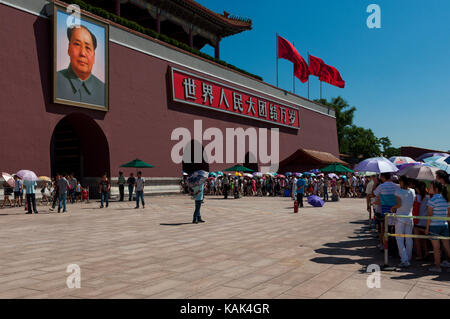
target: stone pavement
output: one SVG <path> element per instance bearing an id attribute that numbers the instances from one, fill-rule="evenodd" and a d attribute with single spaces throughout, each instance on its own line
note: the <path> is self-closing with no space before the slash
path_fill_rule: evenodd
<path id="1" fill-rule="evenodd" d="M 112 202 L 109 208 L 100 209 L 97 202 L 69 205 L 67 215 L 48 211 L 48 207 L 41 206 L 39 215 L 25 215 L 22 208 L 0 209 L 0 298 L 450 298 L 450 273 L 432 274 L 426 271 L 430 264 L 415 264 L 412 268 L 402 272 L 381 272 L 381 288 L 367 288 L 366 281 L 369 275 L 365 271 L 366 266 L 374 263 L 383 264 L 382 254 L 375 247 L 376 241 L 367 228 L 367 216 L 362 199 L 343 199 L 339 202 L 329 202 L 322 208 L 304 207 L 299 214 L 293 214 L 293 201 L 287 198 L 246 198 L 224 200 L 218 197 L 207 197 L 201 209 L 205 224 L 191 224 L 194 203 L 187 195 L 147 197 L 147 208 L 134 209 L 134 202 Z M 66 279 L 70 275 L 66 271 L 68 264 L 78 264 L 81 269 L 81 288 L 67 289 Z"/>

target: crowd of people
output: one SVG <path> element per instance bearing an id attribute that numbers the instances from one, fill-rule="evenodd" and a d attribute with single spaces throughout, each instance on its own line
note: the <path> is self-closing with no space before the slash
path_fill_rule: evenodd
<path id="1" fill-rule="evenodd" d="M 450 241 L 444 237 L 449 237 L 449 226 L 448 221 L 443 219 L 411 218 L 412 216 L 445 218 L 450 217 L 450 205 L 448 189 L 449 176 L 444 170 L 438 170 L 436 174 L 436 180 L 427 184 L 423 181 L 408 178 L 404 176 L 398 177 L 389 173 L 384 173 L 377 176 L 372 176 L 366 187 L 366 201 L 369 214 L 369 220 L 375 222 L 371 225 L 378 232 L 379 238 L 378 248 L 382 251 L 388 246 L 390 255 L 400 257 L 400 263 L 397 267 L 404 268 L 411 266 L 413 252 L 417 261 L 427 260 L 432 249 L 435 265 L 429 269 L 434 272 L 442 272 L 441 267 L 450 267 L 450 262 L 445 259 L 441 262 L 441 246 L 446 254 L 446 258 L 450 260 Z M 400 234 L 396 238 L 390 236 L 387 243 L 384 236 L 385 228 L 385 214 L 392 214 L 404 217 L 388 217 L 387 221 L 389 234 Z M 420 238 L 411 238 L 412 234 L 416 235 L 437 236 L 431 240 Z"/>
<path id="2" fill-rule="evenodd" d="M 290 176 L 267 174 L 261 177 L 257 176 L 236 176 L 229 174 L 209 177 L 205 183 L 204 188 L 205 195 L 216 195 L 225 197 L 232 196 L 236 198 L 244 196 L 280 196 L 296 198 L 297 188 L 297 183 L 300 179 L 305 181 L 304 190 L 304 196 L 315 195 L 321 197 L 325 200 L 333 199 L 337 201 L 340 197 L 345 198 L 361 198 L 365 196 L 365 192 L 366 186 L 369 181 L 369 177 L 348 173 L 349 174 L 339 176 L 335 174 L 307 174 L 298 176 L 294 175 Z M 185 177 L 182 182 L 182 188 L 184 193 L 189 193 L 189 187 Z"/>
<path id="3" fill-rule="evenodd" d="M 43 205 L 50 205 L 49 211 L 54 211 L 57 204 L 58 208 L 58 213 L 63 212 L 67 212 L 67 203 L 89 202 L 89 196 L 90 186 L 83 187 L 80 182 L 73 174 L 58 174 L 50 181 L 41 181 L 40 186 L 41 197 L 39 202 Z M 3 184 L 4 194 L 4 198 L 0 208 L 4 208 L 6 204 L 12 207 L 20 207 L 24 206 L 26 214 L 38 213 L 37 207 L 36 192 L 38 185 L 37 181 L 22 180 L 19 176 L 13 174 L 14 182 L 14 187 L 5 181 Z M 124 201 L 124 195 L 125 184 L 128 184 L 129 197 L 129 201 L 133 201 L 133 194 L 135 194 L 136 200 L 136 209 L 139 208 L 140 201 L 145 209 L 144 192 L 145 180 L 142 176 L 142 172 L 139 171 L 136 178 L 132 172 L 126 181 L 123 172 L 119 172 L 118 184 L 119 188 L 119 201 Z M 98 184 L 98 191 L 100 195 L 100 208 L 108 207 L 111 189 L 111 182 L 105 173 Z M 24 201 L 24 193 L 26 197 Z M 12 199 L 9 197 L 14 196 Z"/>

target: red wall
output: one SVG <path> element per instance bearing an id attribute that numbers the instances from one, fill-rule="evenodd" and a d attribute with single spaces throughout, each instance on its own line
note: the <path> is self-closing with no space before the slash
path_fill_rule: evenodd
<path id="1" fill-rule="evenodd" d="M 224 135 L 226 127 L 271 127 L 269 124 L 172 102 L 168 98 L 168 66 L 181 67 L 110 42 L 110 109 L 107 113 L 52 103 L 52 59 L 51 20 L 35 16 L 0 4 L 0 42 L 2 46 L 0 57 L 2 64 L 0 71 L 0 126 L 2 130 L 0 141 L 2 148 L 0 155 L 0 171 L 15 172 L 20 169 L 32 169 L 39 175 L 50 175 L 50 143 L 53 131 L 56 125 L 65 115 L 77 112 L 85 114 L 94 119 L 103 131 L 109 143 L 111 174 L 116 177 L 120 165 L 137 157 L 157 166 L 153 169 L 144 171 L 144 176 L 180 176 L 181 164 L 173 164 L 170 157 L 171 150 L 176 141 L 170 141 L 172 130 L 178 127 L 187 127 L 193 135 L 194 119 L 203 119 L 203 130 L 209 127 L 216 127 L 221 129 Z M 301 147 L 329 152 L 338 157 L 338 148 L 335 119 L 306 109 L 300 109 L 300 131 L 280 127 L 280 161 Z M 210 164 L 210 170 L 222 169 L 233 164 Z"/>

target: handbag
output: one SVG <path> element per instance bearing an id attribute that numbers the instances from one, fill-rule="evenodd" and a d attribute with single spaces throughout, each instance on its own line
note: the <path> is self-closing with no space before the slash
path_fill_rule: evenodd
<path id="1" fill-rule="evenodd" d="M 417 199 L 417 196 L 414 201 L 413 206 L 412 215 L 415 216 L 419 216 L 420 212 L 420 208 L 421 204 L 420 203 Z M 413 222 L 415 225 L 419 223 L 419 219 L 413 219 Z"/>

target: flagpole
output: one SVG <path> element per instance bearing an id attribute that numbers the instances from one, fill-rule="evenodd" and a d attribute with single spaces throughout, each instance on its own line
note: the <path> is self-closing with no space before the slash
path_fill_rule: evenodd
<path id="1" fill-rule="evenodd" d="M 310 57 L 309 52 L 307 52 L 308 56 L 308 68 L 310 65 Z M 308 95 L 307 93 L 308 99 L 310 99 L 309 92 L 309 76 L 308 78 Z"/>
<path id="2" fill-rule="evenodd" d="M 320 81 L 320 99 L 322 99 L 322 81 Z"/>
<path id="3" fill-rule="evenodd" d="M 276 33 L 276 78 L 277 88 L 278 86 L 278 33 Z"/>
<path id="4" fill-rule="evenodd" d="M 295 95 L 295 66 L 293 63 L 293 92 Z M 295 44 L 293 41 L 293 45 L 295 48 Z"/>

